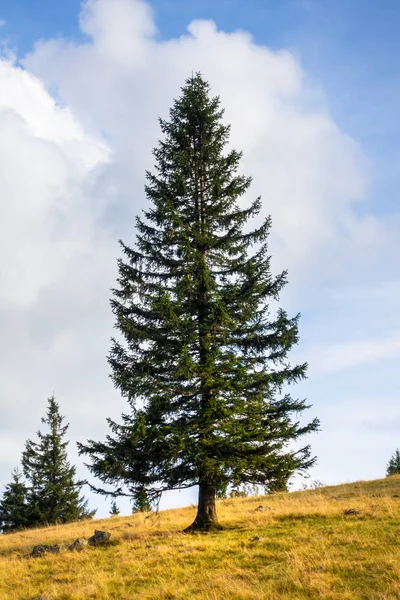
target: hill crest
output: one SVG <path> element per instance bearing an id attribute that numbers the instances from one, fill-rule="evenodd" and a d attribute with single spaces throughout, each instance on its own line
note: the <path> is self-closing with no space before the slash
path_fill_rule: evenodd
<path id="1" fill-rule="evenodd" d="M 400 598 L 400 475 L 379 480 L 364 481 L 297 492 L 217 501 L 220 520 L 225 529 L 221 532 L 191 535 L 181 533 L 195 515 L 195 507 L 168 510 L 155 514 L 140 514 L 81 522 L 9 534 L 0 537 L 0 600 L 29 600 L 42 595 L 51 600 L 130 600 L 233 599 L 322 598 L 346 600 L 359 598 L 375 600 Z M 34 544 L 70 544 L 78 537 L 89 537 L 95 528 L 110 531 L 112 543 L 108 547 L 90 548 L 80 553 L 63 551 L 58 555 L 50 555 L 35 559 L 29 557 Z"/>

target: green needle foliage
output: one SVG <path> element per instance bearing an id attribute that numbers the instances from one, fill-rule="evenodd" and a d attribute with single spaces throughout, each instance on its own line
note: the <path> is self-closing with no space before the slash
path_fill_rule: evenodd
<path id="1" fill-rule="evenodd" d="M 387 465 L 386 475 L 389 476 L 395 474 L 400 474 L 400 450 L 396 449 L 395 453 L 392 456 Z"/>
<path id="2" fill-rule="evenodd" d="M 111 503 L 110 516 L 118 516 L 120 513 L 120 511 L 117 505 L 115 500 Z"/>
<path id="3" fill-rule="evenodd" d="M 22 475 L 16 468 L 12 474 L 12 481 L 5 488 L 0 505 L 0 530 L 4 533 L 22 529 L 29 526 L 27 499 L 27 488 L 25 484 L 22 480 Z"/>
<path id="4" fill-rule="evenodd" d="M 145 488 L 143 487 L 137 490 L 133 501 L 132 508 L 132 513 L 141 512 L 150 512 L 152 509 L 151 503 L 149 499 Z"/>
<path id="5" fill-rule="evenodd" d="M 48 433 L 37 432 L 38 442 L 27 440 L 22 457 L 22 464 L 25 477 L 29 483 L 28 502 L 30 513 L 29 517 L 31 526 L 44 524 L 65 523 L 93 517 L 96 512 L 87 510 L 87 501 L 80 497 L 82 482 L 75 481 L 76 468 L 68 462 L 67 451 L 68 442 L 63 439 L 68 429 L 68 425 L 63 425 L 64 417 L 60 415 L 58 405 L 54 397 L 48 398 L 48 407 L 46 417 L 42 419 L 42 423 L 48 426 Z"/>
<path id="6" fill-rule="evenodd" d="M 199 486 L 198 515 L 190 529 L 211 529 L 216 526 L 215 493 L 226 485 L 257 484 L 272 488 L 297 470 L 307 470 L 314 462 L 308 445 L 294 448 L 293 442 L 318 428 L 318 420 L 302 425 L 290 417 L 308 408 L 303 400 L 293 399 L 284 389 L 305 377 L 307 365 L 290 366 L 286 356 L 298 339 L 298 315 L 290 318 L 284 310 L 272 308 L 286 282 L 286 272 L 273 276 L 266 245 L 271 223 L 269 216 L 252 231 L 247 227 L 249 219 L 257 216 L 261 209 L 260 197 L 245 209 L 238 201 L 249 189 L 251 178 L 238 174 L 241 153 L 227 148 L 230 128 L 223 121 L 219 99 L 210 97 L 208 85 L 198 73 L 186 81 L 181 97 L 175 101 L 168 120 L 159 120 L 164 138 L 154 151 L 156 165 L 154 173 L 147 172 L 146 194 L 151 206 L 137 222 L 136 246 L 132 248 L 121 242 L 124 258 L 119 260 L 119 278 L 111 304 L 122 339 L 114 339 L 109 358 L 114 384 L 130 404 L 130 412 L 122 417 L 122 425 L 109 420 L 111 432 L 104 443 L 92 441 L 80 446 L 80 451 L 91 456 L 90 470 L 105 483 L 120 486 L 112 493 L 136 495 L 144 486 L 150 496 L 168 490 Z"/>

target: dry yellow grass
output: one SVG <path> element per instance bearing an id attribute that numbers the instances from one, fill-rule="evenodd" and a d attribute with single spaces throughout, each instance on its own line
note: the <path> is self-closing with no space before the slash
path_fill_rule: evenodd
<path id="1" fill-rule="evenodd" d="M 270 496 L 218 501 L 218 512 L 224 531 L 210 534 L 185 535 L 180 532 L 194 517 L 195 507 L 165 511 L 147 518 L 143 515 L 110 518 L 0 536 L 0 600 L 28 600 L 42 595 L 54 600 L 165 600 L 278 599 L 393 600 L 400 597 L 400 477 L 393 476 L 382 480 L 321 488 L 317 490 Z M 89 537 L 95 528 L 111 531 L 113 544 L 103 548 L 89 548 L 81 553 L 71 553 L 65 550 L 59 554 L 33 559 L 29 555 L 33 546 L 40 543 L 70 543 L 78 537 Z M 347 516 L 343 514 L 346 509 L 357 509 L 359 514 Z M 254 511 L 261 504 L 266 509 L 261 512 Z M 256 535 L 263 539 L 251 541 Z"/>

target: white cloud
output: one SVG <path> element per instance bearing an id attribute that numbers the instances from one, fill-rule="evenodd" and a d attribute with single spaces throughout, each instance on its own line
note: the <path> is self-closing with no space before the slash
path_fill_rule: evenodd
<path id="1" fill-rule="evenodd" d="M 30 73 L 4 59 L 0 61 L 0 123 L 2 134 L 0 140 L 0 314 L 0 376 L 2 383 L 0 394 L 1 415 L 0 432 L 1 447 L 8 449 L 0 454 L 0 483 L 8 480 L 10 471 L 19 461 L 24 441 L 35 434 L 45 410 L 46 397 L 55 389 L 59 396 L 64 414 L 72 421 L 71 430 L 75 436 L 79 435 L 83 420 L 95 424 L 104 423 L 105 406 L 113 391 L 104 368 L 104 350 L 111 328 L 97 331 L 98 322 L 103 319 L 107 324 L 109 280 L 115 276 L 114 258 L 108 248 L 107 233 L 96 225 L 98 210 L 91 192 L 100 170 L 107 164 L 109 151 L 101 136 L 93 136 L 84 129 L 69 108 L 60 108 L 45 89 L 42 82 Z M 99 416 L 92 414 L 96 402 Z M 90 394 L 93 401 L 85 402 Z M 102 376 L 95 376 L 101 368 Z"/>
<path id="2" fill-rule="evenodd" d="M 327 297 L 320 283 L 353 280 L 355 271 L 362 273 L 362 280 L 368 287 L 367 258 L 372 257 L 385 276 L 383 256 L 394 248 L 396 227 L 371 216 L 361 219 L 353 211 L 353 203 L 362 201 L 369 180 L 358 144 L 338 128 L 318 91 L 310 89 L 299 62 L 287 51 L 276 52 L 253 42 L 249 33 L 225 33 L 210 21 L 195 20 L 179 39 L 159 41 L 149 4 L 138 0 L 90 0 L 83 5 L 79 24 L 88 38 L 84 43 L 61 39 L 40 41 L 23 61 L 25 71 L 9 61 L 0 61 L 0 115 L 2 134 L 0 141 L 0 257 L 0 375 L 2 382 L 0 405 L 7 416 L 2 427 L 15 430 L 21 440 L 33 435 L 45 407 L 45 399 L 54 389 L 70 422 L 73 439 L 105 435 L 105 416 L 117 417 L 127 407 L 109 383 L 106 359 L 113 322 L 108 305 L 109 289 L 115 283 L 118 238 L 133 242 L 133 218 L 145 204 L 143 189 L 145 168 L 153 167 L 151 151 L 159 136 L 158 115 L 165 117 L 180 87 L 192 71 L 201 70 L 226 109 L 226 120 L 232 124 L 232 145 L 244 151 L 242 169 L 253 176 L 252 197 L 263 194 L 265 212 L 273 214 L 273 269 L 290 266 L 291 290 L 303 290 L 302 302 L 307 306 Z M 346 343 L 315 359 L 320 370 L 344 366 L 341 350 L 346 349 L 346 364 L 355 365 L 353 354 L 363 350 L 364 361 L 372 360 L 375 350 Z M 0 480 L 4 480 L 20 456 L 13 448 L 0 462 Z M 190 496 L 180 495 L 182 504 Z"/>
<path id="3" fill-rule="evenodd" d="M 340 371 L 344 369 L 352 369 L 356 367 L 371 365 L 381 360 L 385 359 L 400 358 L 400 331 L 383 338 L 363 339 L 338 343 L 332 345 L 318 346 L 309 350 L 308 357 L 311 367 L 310 371 L 311 375 L 332 372 Z"/>
<path id="4" fill-rule="evenodd" d="M 85 133 L 68 108 L 60 109 L 37 78 L 5 60 L 0 60 L 0 84 L 2 91 L 0 102 L 0 121 L 2 133 L 0 141 L 0 182 L 2 214 L 0 225 L 0 250 L 3 257 L 0 273 L 0 300 L 28 306 L 46 284 L 62 281 L 65 266 L 77 253 L 86 251 L 91 246 L 93 225 L 89 208 L 83 193 L 83 185 L 88 182 L 94 168 L 107 160 L 107 150 L 104 143 L 89 136 Z"/>
<path id="5" fill-rule="evenodd" d="M 90 0 L 83 5 L 80 20 L 81 30 L 92 38 L 96 51 L 107 61 L 114 61 L 129 68 L 139 60 L 146 58 L 147 42 L 156 32 L 151 10 L 148 4 L 140 0 L 133 2 L 129 0 L 114 0 L 109 2 Z"/>
<path id="6" fill-rule="evenodd" d="M 232 144 L 244 151 L 243 168 L 254 176 L 253 195 L 262 193 L 266 212 L 272 212 L 275 234 L 285 255 L 281 262 L 296 265 L 313 257 L 315 250 L 331 241 L 348 216 L 352 203 L 362 198 L 365 182 L 360 154 L 354 141 L 340 131 L 323 105 L 315 106 L 315 96 L 305 83 L 301 67 L 288 51 L 275 52 L 255 44 L 247 32 L 226 33 L 217 29 L 215 23 L 200 20 L 190 23 L 187 33 L 178 39 L 163 41 L 150 37 L 149 14 L 142 2 L 127 0 L 111 3 L 106 0 L 86 2 L 83 10 L 85 31 L 91 38 L 86 44 L 73 45 L 63 39 L 39 42 L 33 52 L 23 63 L 49 86 L 56 85 L 61 97 L 84 121 L 101 128 L 113 141 L 125 164 L 123 173 L 118 172 L 119 186 L 132 187 L 132 168 L 135 183 L 143 181 L 143 168 L 152 164 L 150 149 L 159 135 L 156 116 L 165 115 L 184 80 L 193 71 L 201 70 L 210 81 L 213 93 L 220 94 L 227 121 L 232 123 Z M 134 213 L 143 196 L 140 192 L 137 207 L 128 199 Z"/>

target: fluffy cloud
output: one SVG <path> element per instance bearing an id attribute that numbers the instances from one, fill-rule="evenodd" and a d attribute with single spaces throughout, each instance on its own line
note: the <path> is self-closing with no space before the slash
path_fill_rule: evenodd
<path id="1" fill-rule="evenodd" d="M 0 119 L 2 134 L 0 142 L 0 181 L 2 212 L 0 227 L 0 245 L 2 256 L 7 258 L 1 265 L 0 301 L 26 306 L 31 304 L 44 286 L 57 280 L 62 281 L 64 267 L 74 254 L 90 249 L 93 227 L 90 211 L 82 190 L 95 168 L 106 161 L 108 152 L 103 142 L 87 135 L 68 108 L 60 109 L 37 78 L 3 59 L 0 63 L 0 84 L 2 91 L 0 102 Z"/>
<path id="2" fill-rule="evenodd" d="M 95 0 L 84 5 L 81 24 L 89 39 L 85 44 L 73 45 L 64 39 L 39 42 L 33 53 L 24 60 L 25 66 L 50 86 L 56 86 L 61 97 L 84 121 L 103 131 L 113 142 L 119 161 L 121 156 L 125 168 L 117 173 L 119 188 L 126 186 L 126 199 L 133 213 L 141 205 L 143 196 L 136 182 L 142 182 L 144 166 L 151 166 L 150 150 L 158 136 L 157 115 L 165 116 L 173 98 L 178 95 L 180 85 L 191 72 L 199 70 L 209 79 L 213 92 L 220 95 L 226 111 L 226 120 L 233 124 L 231 143 L 244 151 L 243 168 L 254 176 L 253 194 L 263 193 L 265 210 L 272 213 L 276 238 L 281 250 L 282 263 L 296 265 L 313 257 L 315 249 L 332 241 L 339 228 L 344 226 L 352 203 L 362 198 L 365 182 L 359 151 L 354 141 L 340 131 L 331 118 L 317 92 L 306 85 L 300 65 L 288 51 L 274 52 L 253 42 L 250 35 L 242 32 L 228 33 L 218 30 L 214 22 L 196 21 L 189 25 L 187 34 L 178 39 L 157 42 L 147 5 L 137 0 Z M 135 199 L 127 191 L 132 189 L 135 193 Z"/>
<path id="3" fill-rule="evenodd" d="M 297 311 L 300 301 L 306 314 L 305 338 L 312 341 L 311 316 L 306 313 L 327 298 L 339 279 L 344 285 L 356 270 L 366 272 L 365 253 L 373 245 L 376 264 L 394 243 L 394 230 L 382 246 L 380 233 L 391 229 L 371 215 L 361 218 L 354 209 L 364 200 L 368 182 L 364 160 L 356 142 L 339 129 L 329 113 L 321 92 L 309 85 L 298 61 L 287 51 L 276 52 L 256 44 L 248 33 L 220 31 L 212 21 L 193 21 L 179 39 L 159 41 L 149 4 L 138 0 L 90 0 L 81 5 L 80 26 L 87 38 L 84 42 L 62 39 L 41 40 L 22 61 L 23 69 L 9 61 L 0 61 L 0 116 L 3 134 L 0 143 L 0 201 L 3 218 L 0 224 L 1 265 L 0 276 L 1 393 L 0 402 L 6 417 L 1 426 L 4 446 L 5 430 L 15 430 L 14 441 L 31 436 L 44 410 L 45 397 L 55 388 L 76 440 L 105 435 L 105 416 L 118 416 L 125 406 L 108 382 L 106 360 L 113 323 L 108 306 L 109 289 L 115 282 L 116 239 L 133 240 L 133 218 L 145 205 L 143 190 L 145 168 L 152 168 L 151 150 L 159 136 L 157 116 L 164 116 L 189 73 L 200 70 L 210 82 L 213 93 L 220 95 L 227 122 L 232 123 L 231 144 L 244 151 L 242 169 L 253 176 L 252 196 L 263 195 L 265 212 L 273 214 L 272 246 L 275 270 L 290 266 L 292 290 L 286 300 Z M 12 448 L 0 464 L 1 481 L 19 458 L 16 444 L 8 447 Z M 338 349 L 329 349 L 326 360 L 344 366 Z M 170 502 L 187 502 L 184 493 Z M 349 360 L 357 348 L 346 346 Z"/>
<path id="4" fill-rule="evenodd" d="M 87 421 L 93 410 L 93 402 L 84 408 L 83 401 L 97 389 L 92 386 L 99 334 L 104 346 L 104 335 L 95 333 L 100 314 L 107 314 L 108 283 L 103 279 L 107 269 L 114 275 L 112 255 L 107 249 L 109 242 L 105 232 L 96 226 L 96 208 L 90 191 L 97 180 L 97 173 L 107 164 L 109 151 L 104 141 L 84 130 L 69 108 L 60 108 L 36 77 L 7 60 L 0 60 L 0 119 L 2 134 L 0 141 L 0 203 L 1 207 L 0 236 L 1 263 L 0 270 L 0 375 L 2 382 L 0 396 L 1 414 L 0 431 L 2 458 L 0 465 L 1 481 L 6 481 L 7 473 L 19 459 L 23 441 L 34 434 L 44 410 L 46 397 L 55 389 L 60 391 L 69 417 L 76 415 L 75 431 L 79 433 L 80 412 Z M 101 366 L 105 356 L 101 353 Z"/>

